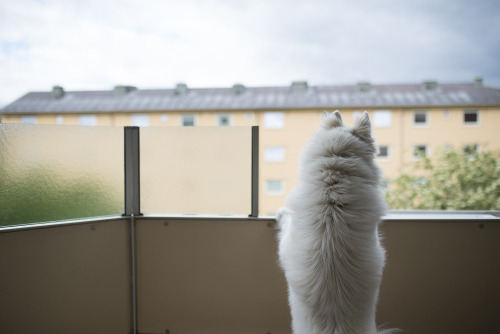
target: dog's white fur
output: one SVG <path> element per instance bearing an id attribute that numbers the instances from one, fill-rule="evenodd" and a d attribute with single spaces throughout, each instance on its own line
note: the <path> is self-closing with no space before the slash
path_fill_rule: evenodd
<path id="1" fill-rule="evenodd" d="M 288 283 L 293 332 L 299 334 L 376 334 L 375 311 L 385 258 L 385 252 L 380 242 L 378 227 L 381 217 L 386 211 L 386 205 L 378 187 L 382 175 L 374 160 L 376 149 L 371 133 L 370 120 L 366 112 L 356 120 L 353 128 L 344 127 L 339 111 L 325 114 L 321 130 L 309 142 L 303 153 L 300 172 L 300 184 L 286 200 L 287 208 L 279 209 L 276 216 L 281 230 L 279 234 L 279 258 Z"/>

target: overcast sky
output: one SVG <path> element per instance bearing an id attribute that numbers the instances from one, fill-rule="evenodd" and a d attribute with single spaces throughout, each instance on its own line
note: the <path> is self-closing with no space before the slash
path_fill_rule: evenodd
<path id="1" fill-rule="evenodd" d="M 376 83 L 414 83 L 433 78 L 441 82 L 472 82 L 476 76 L 483 76 L 486 85 L 500 87 L 500 0 L 234 0 L 0 0 L 0 108 L 30 91 L 49 91 L 55 85 L 61 85 L 67 90 L 106 90 L 118 85 L 132 85 L 141 88 L 170 88 L 182 81 L 190 87 L 228 87 L 238 82 L 248 86 L 285 86 L 296 80 L 306 80 L 310 85 L 333 84 L 354 84 L 360 80 Z"/>

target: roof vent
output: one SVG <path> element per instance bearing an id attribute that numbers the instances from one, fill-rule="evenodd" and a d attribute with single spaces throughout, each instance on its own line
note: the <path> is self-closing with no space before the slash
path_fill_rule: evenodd
<path id="1" fill-rule="evenodd" d="M 308 87 L 307 81 L 293 81 L 290 88 L 292 93 L 303 93 L 307 91 Z"/>
<path id="2" fill-rule="evenodd" d="M 188 91 L 188 88 L 186 84 L 184 83 L 178 83 L 176 86 L 175 91 L 175 95 L 182 96 L 183 96 L 187 95 Z"/>
<path id="3" fill-rule="evenodd" d="M 59 86 L 53 86 L 52 93 L 52 98 L 55 99 L 60 99 L 64 97 L 65 93 L 63 87 Z"/>
<path id="4" fill-rule="evenodd" d="M 433 80 L 427 80 L 422 83 L 422 90 L 425 91 L 434 91 L 436 90 L 438 85 L 437 81 Z"/>
<path id="5" fill-rule="evenodd" d="M 129 92 L 137 90 L 137 88 L 133 86 L 127 86 L 119 85 L 114 87 L 114 95 L 118 96 L 122 96 L 128 94 Z"/>
<path id="6" fill-rule="evenodd" d="M 366 93 L 370 92 L 371 88 L 371 86 L 370 82 L 364 81 L 360 82 L 358 82 L 357 87 L 357 91 L 360 93 Z"/>
<path id="7" fill-rule="evenodd" d="M 232 88 L 232 91 L 234 95 L 240 95 L 244 93 L 246 88 L 243 84 L 242 84 L 236 83 L 238 84 L 234 84 Z"/>
<path id="8" fill-rule="evenodd" d="M 483 78 L 479 76 L 477 77 L 476 77 L 474 82 L 475 84 L 475 86 L 480 87 L 484 86 L 483 85 Z"/>

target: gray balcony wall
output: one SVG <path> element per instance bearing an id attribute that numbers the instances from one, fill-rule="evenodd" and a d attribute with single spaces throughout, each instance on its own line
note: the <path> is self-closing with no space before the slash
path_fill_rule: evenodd
<path id="1" fill-rule="evenodd" d="M 129 274 L 129 226 L 127 220 L 112 221 L 62 226 L 41 229 L 23 230 L 7 233 L 0 233 L 0 333 L 130 333 L 131 316 Z"/>
<path id="2" fill-rule="evenodd" d="M 196 334 L 201 333 L 290 333 L 290 318 L 286 295 L 286 284 L 277 262 L 277 248 L 275 222 L 271 218 L 247 219 L 216 218 L 208 219 L 191 218 L 142 218 L 136 220 L 137 288 L 137 315 L 138 333 Z M 112 221 L 101 221 L 33 229 L 0 229 L 0 333 L 132 333 L 130 261 L 130 224 L 125 218 Z M 500 333 L 500 270 L 498 264 L 500 229 L 499 219 L 494 217 L 444 220 L 415 214 L 411 220 L 388 216 L 382 227 L 388 256 L 381 288 L 377 313 L 377 322 L 387 328 L 397 327 L 411 334 Z"/>

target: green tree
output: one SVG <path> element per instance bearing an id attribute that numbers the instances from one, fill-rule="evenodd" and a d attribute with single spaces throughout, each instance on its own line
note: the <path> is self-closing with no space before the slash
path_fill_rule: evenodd
<path id="1" fill-rule="evenodd" d="M 391 209 L 455 210 L 500 210 L 500 151 L 484 151 L 480 152 L 468 146 L 463 149 L 450 148 L 440 151 L 435 161 L 424 157 L 414 165 L 411 172 L 403 174 L 391 182 L 386 191 L 386 198 Z"/>

